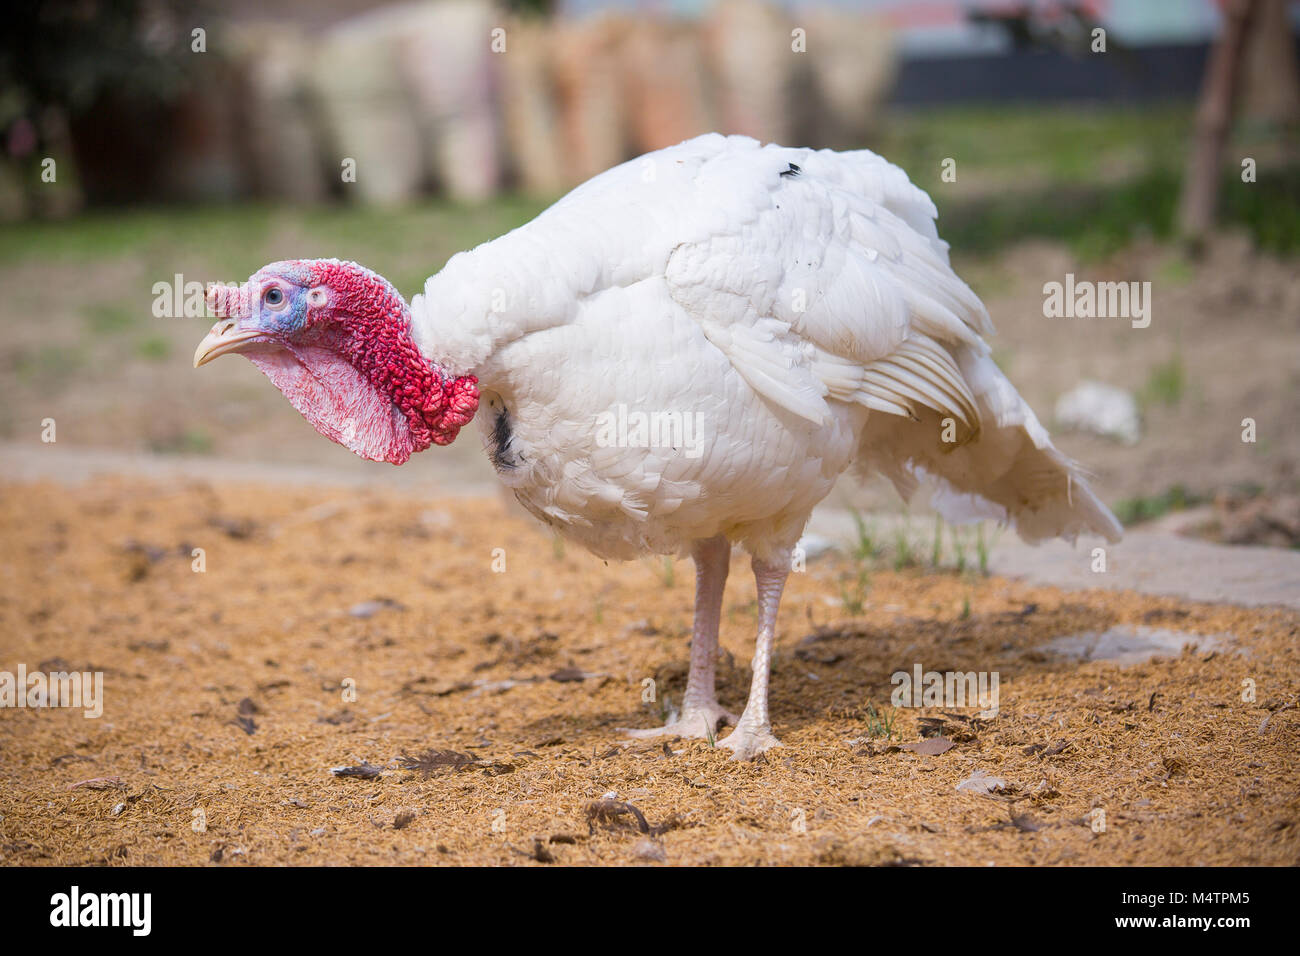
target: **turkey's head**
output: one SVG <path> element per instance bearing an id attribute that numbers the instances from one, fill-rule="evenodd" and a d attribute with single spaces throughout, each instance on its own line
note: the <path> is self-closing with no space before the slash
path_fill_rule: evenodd
<path id="1" fill-rule="evenodd" d="M 216 285 L 208 289 L 208 306 L 220 319 L 197 347 L 193 362 L 196 368 L 219 356 L 237 352 L 249 358 L 321 434 L 368 459 L 400 464 L 432 444 L 449 444 L 478 408 L 477 380 L 472 376 L 451 377 L 433 364 L 419 351 L 411 335 L 411 314 L 405 301 L 385 279 L 358 264 L 333 260 L 291 260 L 268 264 L 238 288 Z"/>

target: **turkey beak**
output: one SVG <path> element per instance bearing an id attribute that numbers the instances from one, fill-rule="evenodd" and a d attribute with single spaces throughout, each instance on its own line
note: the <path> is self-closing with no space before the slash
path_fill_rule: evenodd
<path id="1" fill-rule="evenodd" d="M 197 368 L 224 354 L 240 351 L 246 344 L 263 334 L 259 329 L 240 328 L 238 319 L 247 314 L 247 286 L 233 287 L 213 285 L 208 288 L 206 296 L 207 306 L 212 313 L 222 317 L 199 344 L 194 355 L 194 367 Z"/>
<path id="2" fill-rule="evenodd" d="M 241 329 L 235 319 L 223 319 L 218 321 L 199 344 L 194 355 L 194 367 L 197 368 L 224 354 L 241 351 L 249 342 L 262 336 L 262 331 L 255 329 Z"/>

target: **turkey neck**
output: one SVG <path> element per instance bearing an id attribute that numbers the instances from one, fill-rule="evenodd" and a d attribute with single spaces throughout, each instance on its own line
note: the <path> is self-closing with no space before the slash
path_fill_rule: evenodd
<path id="1" fill-rule="evenodd" d="M 479 395 L 477 379 L 474 375 L 454 376 L 425 357 L 411 335 L 411 313 L 399 296 L 383 295 L 355 305 L 351 321 L 346 324 L 339 350 L 376 391 L 387 397 L 406 417 L 415 452 L 422 451 L 432 445 L 448 445 L 455 439 L 460 429 L 472 419 L 478 407 Z"/>

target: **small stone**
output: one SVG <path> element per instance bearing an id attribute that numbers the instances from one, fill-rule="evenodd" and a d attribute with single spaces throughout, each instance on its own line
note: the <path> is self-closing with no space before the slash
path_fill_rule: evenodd
<path id="1" fill-rule="evenodd" d="M 634 858 L 657 862 L 666 862 L 667 857 L 663 846 L 655 840 L 644 838 L 635 845 L 633 852 Z"/>
<path id="2" fill-rule="evenodd" d="M 403 605 L 396 601 L 388 598 L 380 598 L 375 600 L 358 603 L 349 608 L 348 614 L 354 618 L 367 619 L 384 610 L 391 609 L 400 611 L 405 609 Z"/>
<path id="3" fill-rule="evenodd" d="M 1140 437 L 1140 419 L 1137 404 L 1132 394 L 1121 388 L 1093 381 L 1084 381 L 1060 397 L 1055 407 L 1056 424 L 1062 428 L 1088 432 L 1113 439 L 1128 445 L 1136 444 Z"/>
<path id="4" fill-rule="evenodd" d="M 984 793 L 1005 789 L 1006 783 L 1004 779 L 989 774 L 985 771 L 976 769 L 971 775 L 956 786 L 956 790 Z"/>

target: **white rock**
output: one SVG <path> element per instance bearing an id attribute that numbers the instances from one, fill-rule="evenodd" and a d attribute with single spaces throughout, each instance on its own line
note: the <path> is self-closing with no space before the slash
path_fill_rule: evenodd
<path id="1" fill-rule="evenodd" d="M 966 791 L 984 793 L 1005 789 L 1006 783 L 1004 779 L 993 775 L 981 769 L 976 769 L 970 776 L 955 786 L 958 791 Z"/>
<path id="2" fill-rule="evenodd" d="M 836 542 L 827 537 L 812 533 L 807 533 L 798 541 L 797 548 L 801 549 L 807 561 L 813 561 L 836 549 Z"/>
<path id="3" fill-rule="evenodd" d="M 658 862 L 667 862 L 666 853 L 662 845 L 652 839 L 644 838 L 637 843 L 633 850 L 633 855 L 639 859 Z"/>
<path id="4" fill-rule="evenodd" d="M 1092 381 L 1085 381 L 1060 397 L 1055 408 L 1055 417 L 1058 427 L 1088 432 L 1117 440 L 1129 445 L 1136 444 L 1140 436 L 1140 419 L 1136 402 L 1132 394 L 1118 387 Z"/>

